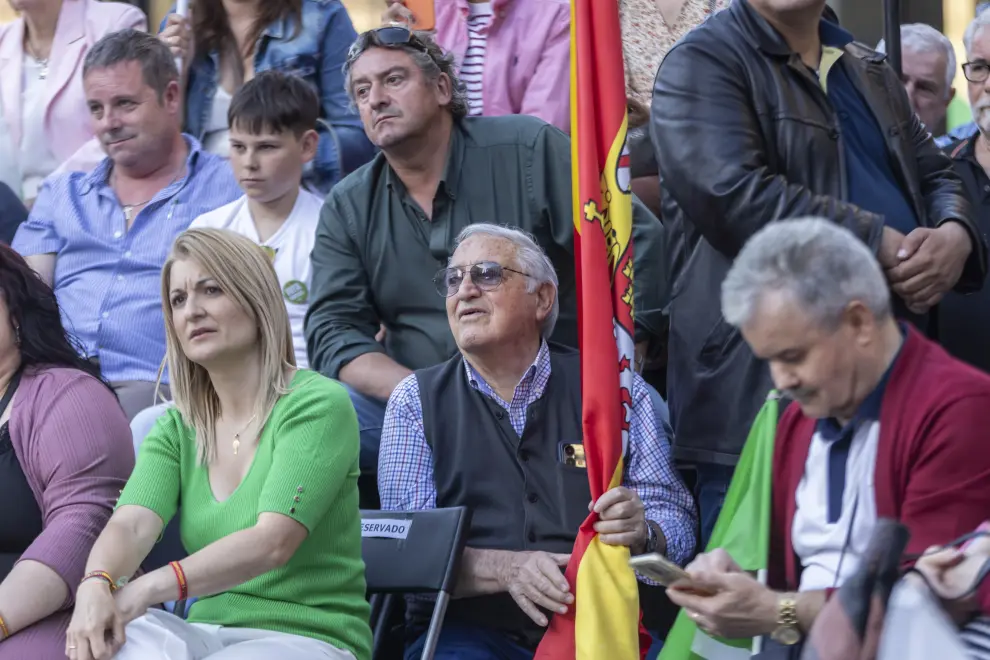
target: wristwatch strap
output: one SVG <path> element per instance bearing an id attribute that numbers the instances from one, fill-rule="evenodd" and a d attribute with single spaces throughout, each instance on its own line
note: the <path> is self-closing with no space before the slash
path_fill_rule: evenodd
<path id="1" fill-rule="evenodd" d="M 646 544 L 646 553 L 653 553 L 657 551 L 658 541 L 658 536 L 654 524 L 649 521 L 646 522 L 648 533 L 648 538 Z"/>

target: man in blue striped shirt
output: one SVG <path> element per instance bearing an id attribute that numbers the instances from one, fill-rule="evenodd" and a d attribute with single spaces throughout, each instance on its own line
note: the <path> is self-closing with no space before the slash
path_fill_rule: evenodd
<path id="1" fill-rule="evenodd" d="M 45 183 L 27 221 L 19 228 L 12 245 L 55 290 L 65 324 L 86 356 L 99 361 L 102 374 L 113 385 L 129 418 L 152 403 L 156 375 L 165 353 L 164 321 L 161 308 L 160 271 L 174 239 L 199 215 L 235 200 L 241 193 L 226 162 L 202 150 L 195 138 L 181 134 L 181 97 L 176 66 L 167 47 L 153 36 L 133 30 L 123 30 L 104 37 L 91 48 L 84 61 L 83 82 L 94 128 L 108 156 L 92 173 L 75 172 L 54 176 Z"/>

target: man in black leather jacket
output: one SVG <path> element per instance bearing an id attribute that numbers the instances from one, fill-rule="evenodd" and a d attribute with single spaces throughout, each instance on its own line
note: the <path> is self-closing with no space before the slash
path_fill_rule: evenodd
<path id="1" fill-rule="evenodd" d="M 857 42 L 837 25 L 821 18 L 826 0 L 738 0 L 690 33 L 668 53 L 658 72 L 651 112 L 651 131 L 661 178 L 663 219 L 667 227 L 671 293 L 668 393 L 678 458 L 697 465 L 703 539 L 706 543 L 749 428 L 772 383 L 767 366 L 756 359 L 738 333 L 720 317 L 719 290 L 730 264 L 748 238 L 769 222 L 810 215 L 831 218 L 861 238 L 878 256 L 895 295 L 897 315 L 927 330 L 931 310 L 948 290 L 978 290 L 986 268 L 986 248 L 971 218 L 971 209 L 952 167 L 912 111 L 900 79 L 879 54 Z"/>

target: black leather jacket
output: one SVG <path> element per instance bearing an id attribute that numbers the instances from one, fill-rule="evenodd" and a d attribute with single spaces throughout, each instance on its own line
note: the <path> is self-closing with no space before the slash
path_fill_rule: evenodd
<path id="1" fill-rule="evenodd" d="M 780 36 L 745 0 L 737 0 L 690 33 L 669 52 L 658 71 L 651 111 L 651 133 L 659 164 L 671 286 L 668 394 L 676 440 L 676 454 L 681 460 L 735 464 L 753 419 L 772 384 L 767 366 L 756 359 L 741 337 L 720 315 L 720 287 L 730 264 L 748 238 L 771 221 L 802 216 L 824 216 L 848 228 L 876 252 L 884 225 L 883 217 L 849 204 L 840 122 L 815 76 Z M 979 289 L 986 269 L 986 248 L 971 219 L 970 206 L 950 161 L 937 147 L 912 110 L 900 80 L 881 55 L 858 43 L 849 43 L 841 61 L 882 128 L 894 172 L 923 227 L 958 220 L 969 230 L 975 246 L 956 290 Z"/>

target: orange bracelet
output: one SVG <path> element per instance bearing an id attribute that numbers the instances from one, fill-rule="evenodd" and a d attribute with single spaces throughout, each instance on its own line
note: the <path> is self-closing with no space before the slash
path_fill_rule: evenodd
<path id="1" fill-rule="evenodd" d="M 117 590 L 117 585 L 109 573 L 105 571 L 93 571 L 84 576 L 80 582 L 81 583 L 91 579 L 98 578 L 106 582 L 110 588 L 111 594 Z"/>
<path id="2" fill-rule="evenodd" d="M 171 566 L 176 577 L 178 585 L 178 600 L 183 600 L 187 599 L 188 591 L 186 577 L 182 568 L 178 561 L 172 561 L 169 565 Z"/>
<path id="3" fill-rule="evenodd" d="M 7 626 L 5 621 L 1 615 L 0 617 L 0 632 L 2 632 L 2 638 L 0 638 L 0 641 L 4 640 L 9 637 L 9 630 Z"/>

